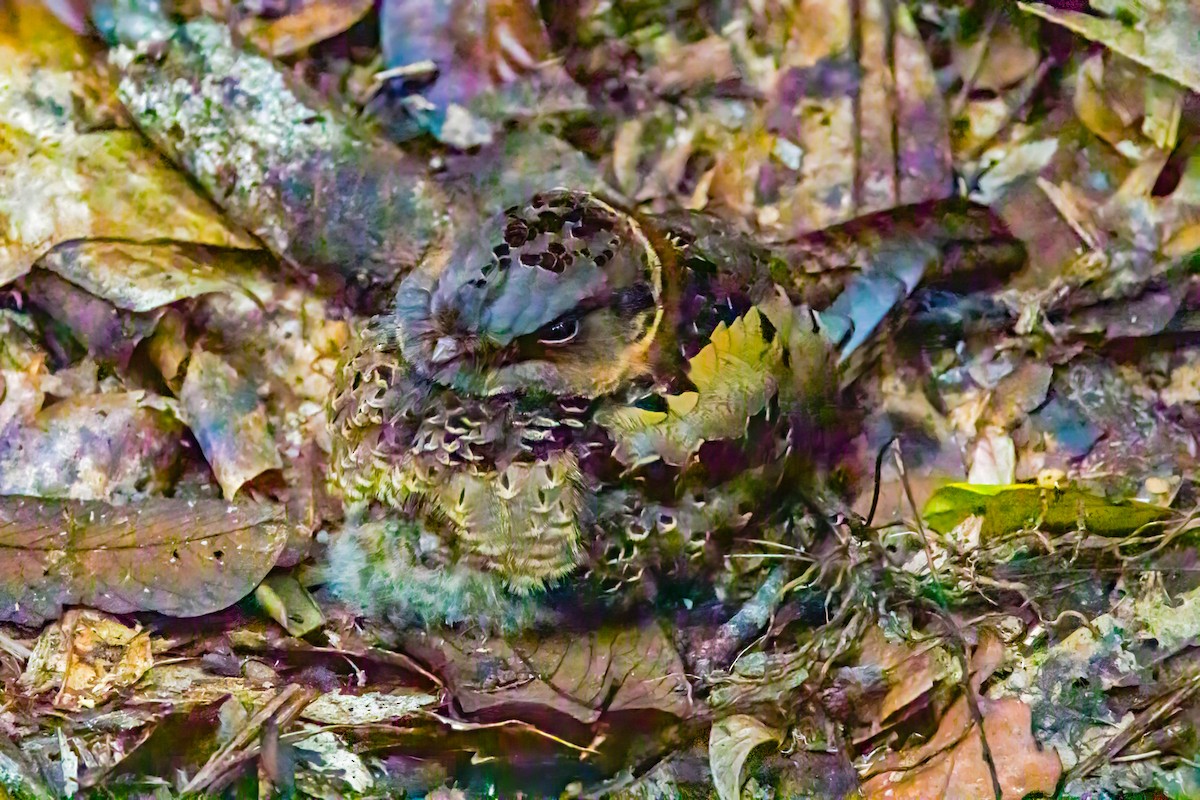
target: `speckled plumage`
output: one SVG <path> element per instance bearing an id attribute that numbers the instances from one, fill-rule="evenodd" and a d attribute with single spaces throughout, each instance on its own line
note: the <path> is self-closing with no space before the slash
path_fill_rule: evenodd
<path id="1" fill-rule="evenodd" d="M 516 624 L 535 618 L 539 592 L 566 581 L 594 596 L 651 595 L 661 584 L 722 576 L 728 590 L 737 574 L 722 558 L 742 540 L 783 538 L 827 441 L 843 434 L 835 425 L 840 353 L 825 331 L 851 331 L 853 320 L 822 319 L 801 304 L 802 268 L 788 269 L 788 253 L 819 252 L 821 242 L 798 243 L 771 253 L 711 217 L 683 214 L 645 220 L 581 191 L 553 190 L 498 215 L 442 259 L 433 259 L 401 284 L 394 313 L 376 319 L 361 333 L 344 365 L 331 412 L 334 435 L 332 481 L 353 505 L 357 518 L 335 550 L 333 577 L 344 595 L 373 610 L 432 622 L 470 620 Z M 938 259 L 937 245 L 902 249 L 901 267 L 918 276 Z M 913 278 L 887 274 L 888 285 L 909 285 Z"/>

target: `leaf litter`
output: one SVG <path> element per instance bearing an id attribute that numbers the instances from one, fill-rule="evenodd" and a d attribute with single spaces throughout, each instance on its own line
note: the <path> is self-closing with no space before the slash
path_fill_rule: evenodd
<path id="1" fill-rule="evenodd" d="M 527 2 L 198 3 L 184 40 L 104 54 L 31 1 L 8 0 L 0 57 L 0 337 L 0 545 L 0 674 L 7 698 L 0 724 L 23 751 L 0 750 L 4 785 L 42 798 L 72 792 L 294 791 L 315 797 L 400 793 L 468 797 L 523 790 L 556 796 L 879 797 L 1115 797 L 1142 791 L 1194 797 L 1197 602 L 1194 576 L 1197 294 L 1190 257 L 1197 239 L 1195 15 L 1181 4 L 841 3 L 581 3 L 552 8 Z M 863 417 L 838 489 L 875 527 L 836 526 L 821 546 L 738 553 L 802 561 L 759 638 L 722 668 L 692 671 L 690 644 L 733 620 L 607 620 L 586 630 L 503 637 L 475 630 L 397 631 L 356 615 L 321 589 L 321 550 L 348 522 L 322 479 L 330 443 L 323 416 L 343 347 L 387 297 L 385 286 L 488 208 L 522 201 L 542 170 L 556 183 L 589 185 L 653 214 L 680 207 L 712 212 L 771 242 L 904 204 L 963 194 L 990 207 L 1025 244 L 1029 264 L 986 291 L 922 288 L 853 389 Z M 668 393 L 665 411 L 617 406 L 625 458 L 668 450 L 679 463 L 771 404 L 731 407 L 722 389 L 805 354 L 795 322 L 766 307 L 733 316 L 689 366 L 694 386 Z M 805 265 L 823 280 L 856 263 Z M 870 467 L 880 453 L 878 499 Z"/>

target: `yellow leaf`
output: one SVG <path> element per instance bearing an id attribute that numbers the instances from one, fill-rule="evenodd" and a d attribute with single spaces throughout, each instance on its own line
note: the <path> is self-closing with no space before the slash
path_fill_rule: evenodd
<path id="1" fill-rule="evenodd" d="M 679 395 L 675 395 L 667 396 L 666 401 L 669 409 L 669 413 L 681 416 L 689 413 L 694 410 L 699 400 L 699 392 L 686 392 Z"/>
<path id="2" fill-rule="evenodd" d="M 768 341 L 759 309 L 754 308 L 728 326 L 722 322 L 714 330 L 707 345 L 688 362 L 688 374 L 697 391 L 665 396 L 667 412 L 654 412 L 631 406 L 614 406 L 602 410 L 596 418 L 615 435 L 617 456 L 627 465 L 634 466 L 658 459 L 677 465 L 683 464 L 706 441 L 740 438 L 744 434 L 746 422 L 761 412 L 783 382 L 790 387 L 793 382 L 784 380 L 788 373 L 778 334 Z"/>

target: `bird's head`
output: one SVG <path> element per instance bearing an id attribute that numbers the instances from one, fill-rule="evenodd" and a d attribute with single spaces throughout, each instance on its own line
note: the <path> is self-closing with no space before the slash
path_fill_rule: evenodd
<path id="1" fill-rule="evenodd" d="M 662 319 L 662 266 L 654 247 L 635 218 L 586 192 L 556 189 L 535 195 L 524 205 L 510 208 L 474 232 L 467 232 L 447 259 L 408 276 L 399 288 L 395 311 L 398 339 L 405 360 L 427 377 L 462 394 L 480 396 L 541 392 L 559 396 L 597 397 L 648 371 L 648 355 Z"/>

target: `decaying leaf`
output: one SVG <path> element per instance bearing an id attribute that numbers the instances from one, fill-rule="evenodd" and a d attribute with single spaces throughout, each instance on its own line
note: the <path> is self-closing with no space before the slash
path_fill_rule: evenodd
<path id="1" fill-rule="evenodd" d="M 47 354 L 36 340 L 37 328 L 27 316 L 10 310 L 0 311 L 0 437 L 7 437 L 29 421 L 42 407 L 46 392 L 43 385 L 47 377 Z"/>
<path id="2" fill-rule="evenodd" d="M 183 426 L 163 399 L 140 391 L 79 396 L 65 399 L 46 408 L 23 425 L 0 437 L 0 494 L 82 500 L 107 500 L 143 496 L 168 489 L 174 469 L 183 452 Z"/>
<path id="3" fill-rule="evenodd" d="M 710 734 L 709 745 L 710 768 L 719 800 L 738 800 L 742 795 L 742 769 L 748 756 L 758 745 L 780 740 L 782 734 L 750 715 L 734 715 L 720 720 L 713 724 Z"/>
<path id="4" fill-rule="evenodd" d="M 23 282 L 31 303 L 63 326 L 78 343 L 97 361 L 123 368 L 127 366 L 137 345 L 152 332 L 162 311 L 158 310 L 142 313 L 124 311 L 48 271 L 34 270 Z"/>
<path id="5" fill-rule="evenodd" d="M 6 23 L 0 31 L 0 266 L 0 284 L 7 283 L 28 271 L 37 259 L 55 245 L 69 240 L 102 237 L 140 241 L 172 239 L 224 246 L 254 248 L 253 242 L 223 222 L 210 202 L 201 195 L 135 131 L 122 127 L 112 87 L 84 44 L 37 2 L 14 0 L 6 5 Z"/>
<path id="6" fill-rule="evenodd" d="M 192 352 L 187 372 L 179 397 L 184 418 L 200 445 L 226 497 L 231 499 L 245 482 L 267 470 L 282 468 L 282 461 L 270 430 L 267 416 L 254 383 L 241 375 L 218 355 L 196 348 Z"/>
<path id="7" fill-rule="evenodd" d="M 302 718 L 326 725 L 363 725 L 388 721 L 398 721 L 437 704 L 438 698 L 429 694 L 417 692 L 384 694 L 379 692 L 370 692 L 359 695 L 349 694 L 324 694 L 312 701 L 301 714 Z"/>
<path id="8" fill-rule="evenodd" d="M 270 569 L 287 536 L 280 509 L 267 505 L 232 505 L 223 501 L 156 498 L 118 507 L 100 502 L 52 501 L 21 497 L 0 497 L 0 548 L 9 555 L 0 561 L 0 619 L 33 625 L 58 616 L 65 604 L 83 604 L 116 614 L 150 610 L 175 616 L 196 616 L 221 609 L 243 598 Z"/>
<path id="9" fill-rule="evenodd" d="M 234 280 L 237 273 L 229 267 L 254 264 L 254 251 L 217 249 L 176 243 L 147 243 L 91 240 L 67 243 L 54 249 L 38 261 L 37 266 L 50 271 L 120 309 L 135 312 L 147 312 L 187 298 L 214 292 L 238 291 L 239 287 Z M 260 257 L 257 266 L 265 266 Z"/>
<path id="10" fill-rule="evenodd" d="M 295 748 L 301 765 L 296 778 L 297 788 L 314 797 L 341 797 L 348 793 L 364 794 L 374 787 L 375 779 L 361 757 L 348 748 L 345 743 L 334 732 L 312 729 L 305 731 L 311 733 L 296 741 Z"/>
<path id="11" fill-rule="evenodd" d="M 261 51 L 273 57 L 284 57 L 298 52 L 343 32 L 363 18 L 373 7 L 373 0 L 306 0 L 294 7 L 285 15 L 272 19 L 249 18 L 241 21 L 238 27 L 239 33 Z"/>
<path id="12" fill-rule="evenodd" d="M 426 655 L 446 679 L 457 702 L 467 713 L 490 713 L 517 708 L 562 714 L 586 724 L 595 723 L 604 713 L 657 711 L 685 719 L 692 711 L 689 686 L 681 658 L 663 628 L 655 622 L 639 626 L 614 626 L 576 634 L 530 636 L 511 640 L 492 637 L 482 644 L 458 635 L 413 637 L 409 650 Z"/>
<path id="13" fill-rule="evenodd" d="M 1128 19 L 1102 17 L 1040 3 L 1018 3 L 1021 9 L 1063 26 L 1085 38 L 1097 42 L 1126 57 L 1195 91 L 1200 91 L 1200 47 L 1197 40 L 1200 23 L 1194 7 L 1188 3 L 1133 3 L 1122 5 L 1126 9 L 1134 7 L 1145 14 L 1132 22 Z"/>
<path id="14" fill-rule="evenodd" d="M 166 703 L 181 709 L 207 705 L 228 698 L 252 706 L 273 692 L 268 688 L 254 687 L 245 677 L 214 674 L 195 661 L 169 663 L 159 663 L 150 668 L 136 686 L 131 696 L 131 703 L 140 704 Z"/>
<path id="15" fill-rule="evenodd" d="M 1028 705 L 1014 698 L 998 700 L 980 699 L 983 736 L 972 719 L 966 698 L 961 698 L 946 713 L 933 738 L 911 752 L 901 751 L 896 760 L 903 767 L 876 775 L 862 785 L 864 797 L 872 800 L 995 800 L 998 789 L 1004 800 L 1019 800 L 1032 792 L 1053 793 L 1063 768 L 1056 753 L 1041 749 L 1030 730 L 1030 710 Z M 984 756 L 982 737 L 986 740 L 995 773 Z"/>
<path id="16" fill-rule="evenodd" d="M 55 707 L 67 710 L 95 707 L 119 690 L 134 685 L 153 664 L 150 634 L 139 627 L 131 628 L 107 615 L 88 609 L 73 609 L 44 631 L 35 648 L 35 658 L 31 658 L 21 679 L 22 687 L 34 694 L 57 688 L 58 692 L 53 702 Z"/>

